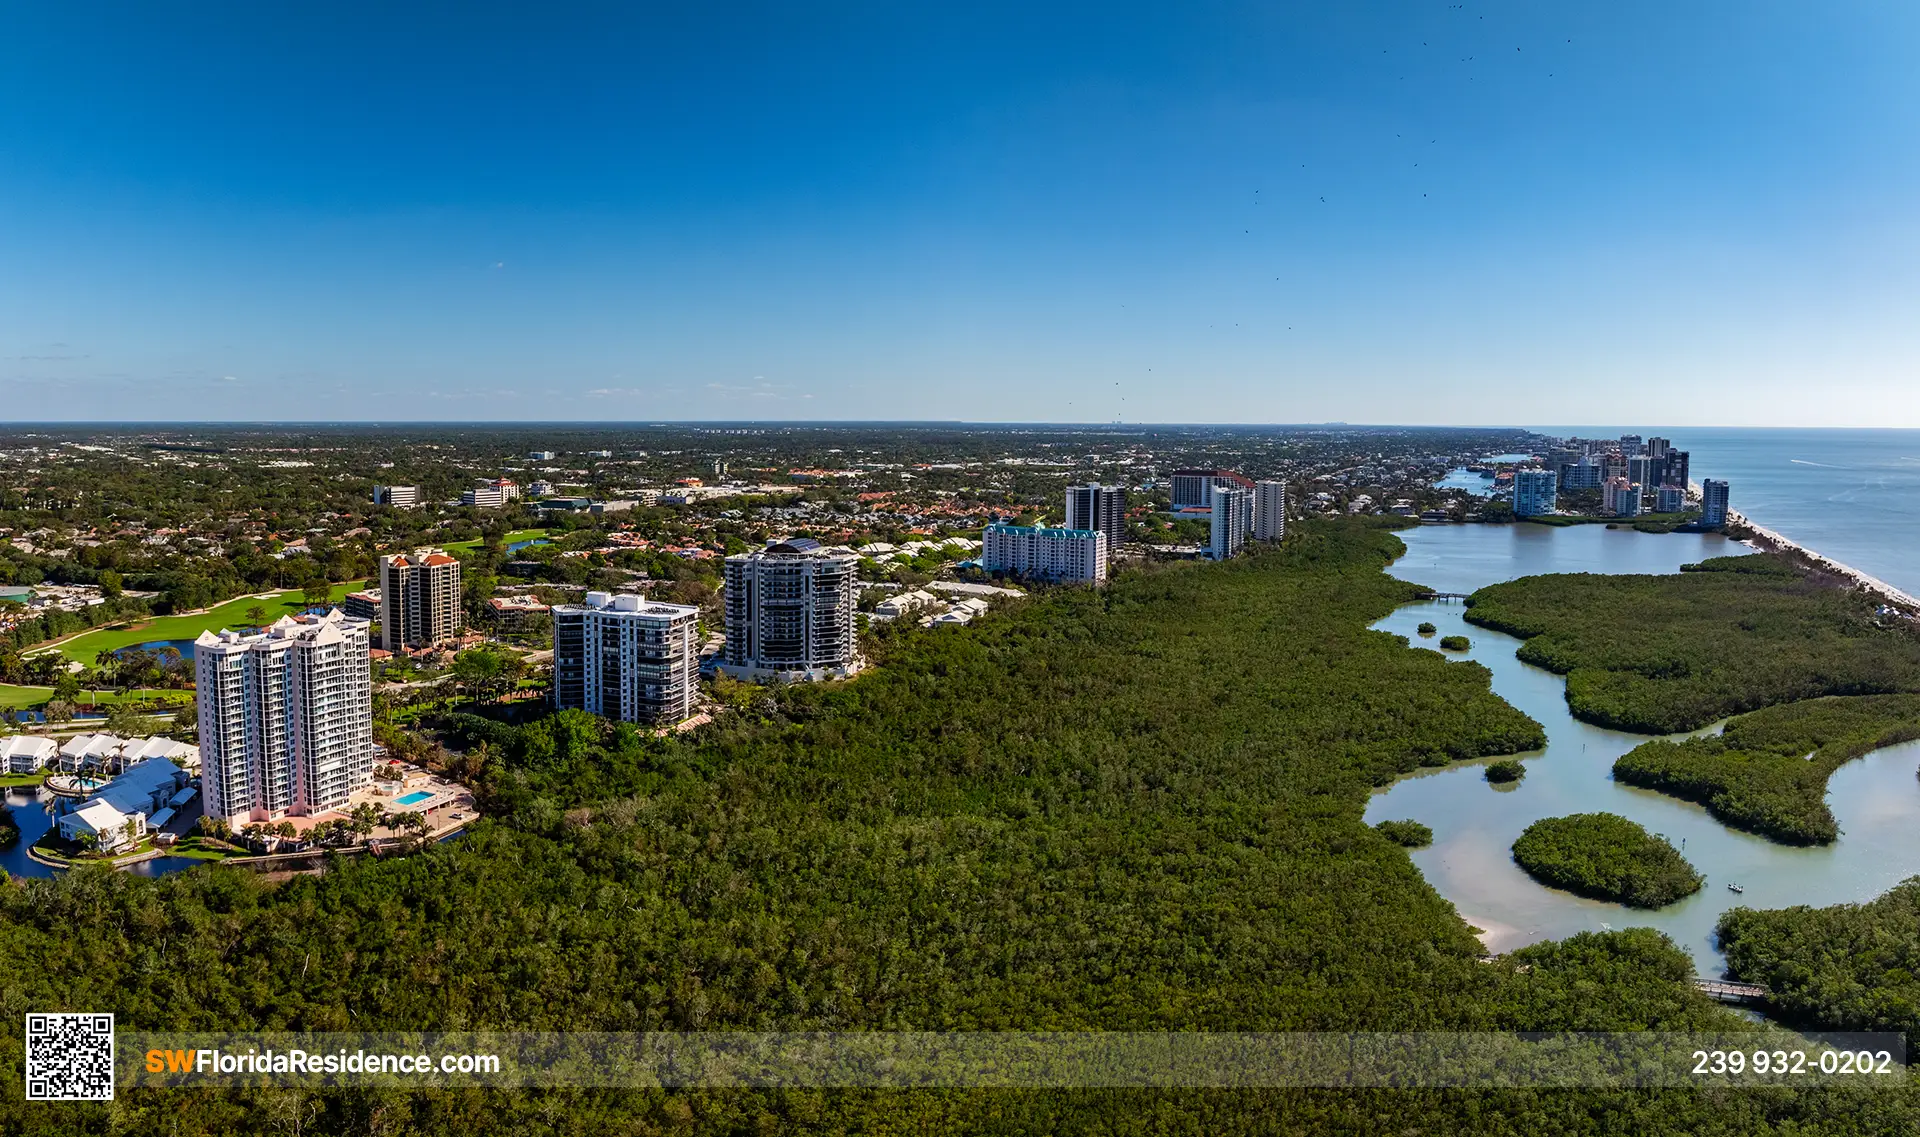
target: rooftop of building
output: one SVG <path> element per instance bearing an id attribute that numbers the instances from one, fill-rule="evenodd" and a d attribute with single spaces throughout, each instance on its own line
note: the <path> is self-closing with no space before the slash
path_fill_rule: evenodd
<path id="1" fill-rule="evenodd" d="M 123 814 L 153 812 L 155 800 L 168 801 L 187 785 L 189 779 L 185 771 L 170 758 L 156 757 L 132 765 L 89 798 L 88 805 L 103 803 Z"/>
<path id="2" fill-rule="evenodd" d="M 997 523 L 987 527 L 988 531 L 1019 535 L 1043 535 L 1059 537 L 1088 538 L 1100 536 L 1101 530 L 1075 529 L 1061 527 L 1033 526 L 1022 526 L 1003 523 Z"/>
<path id="3" fill-rule="evenodd" d="M 829 546 L 814 538 L 796 537 L 770 541 L 761 549 L 728 557 L 729 561 L 763 557 L 854 557 L 860 555 L 846 546 Z"/>
<path id="4" fill-rule="evenodd" d="M 396 567 L 408 567 L 414 565 L 436 566 L 452 564 L 459 564 L 458 560 L 439 548 L 424 547 L 416 549 L 410 554 L 396 554 L 380 558 L 382 563 Z"/>
<path id="5" fill-rule="evenodd" d="M 698 607 L 651 600 L 644 596 L 628 593 L 615 594 L 597 591 L 587 592 L 584 603 L 554 606 L 554 612 L 579 612 L 588 611 L 609 612 L 669 618 L 698 615 Z"/>
<path id="6" fill-rule="evenodd" d="M 370 621 L 346 615 L 341 609 L 335 607 L 320 615 L 283 616 L 260 632 L 244 633 L 224 628 L 217 633 L 204 631 L 194 641 L 196 649 L 247 648 L 260 645 L 275 646 L 289 646 L 296 642 L 305 642 L 317 645 L 342 642 L 345 629 L 368 629 Z"/>

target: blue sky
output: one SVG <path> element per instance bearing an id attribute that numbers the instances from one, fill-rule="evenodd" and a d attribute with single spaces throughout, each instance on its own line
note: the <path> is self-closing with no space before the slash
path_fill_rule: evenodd
<path id="1" fill-rule="evenodd" d="M 0 13 L 0 390 L 14 419 L 930 419 L 1098 421 L 1514 423 L 1648 421 L 1685 424 L 1920 426 L 1919 7 L 1908 3 L 1325 4 L 545 4 L 109 5 L 76 1 Z"/>

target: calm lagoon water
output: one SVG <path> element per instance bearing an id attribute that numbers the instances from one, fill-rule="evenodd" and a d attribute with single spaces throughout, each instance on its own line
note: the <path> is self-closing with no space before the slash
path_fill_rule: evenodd
<path id="1" fill-rule="evenodd" d="M 20 840 L 11 847 L 0 851 L 0 867 L 13 877 L 52 877 L 60 871 L 29 858 L 26 850 L 52 827 L 52 821 L 38 797 L 38 789 L 16 787 L 5 790 L 4 800 L 21 832 Z M 158 876 L 180 871 L 206 862 L 187 857 L 163 856 L 132 866 L 128 871 L 147 876 Z"/>
<path id="2" fill-rule="evenodd" d="M 1453 470 L 1433 483 L 1436 488 L 1462 491 L 1479 496 L 1491 497 L 1496 494 L 1495 481 L 1491 476 L 1485 477 L 1463 467 Z"/>
<path id="3" fill-rule="evenodd" d="M 195 654 L 195 642 L 190 639 L 170 639 L 141 642 L 115 651 L 116 656 L 138 650 L 153 652 L 165 648 L 172 648 L 179 652 L 183 659 L 193 659 Z"/>
<path id="4" fill-rule="evenodd" d="M 1516 660 L 1520 640 L 1467 624 L 1460 603 L 1434 602 L 1404 606 L 1374 626 L 1435 651 L 1441 635 L 1466 634 L 1473 645 L 1464 655 L 1490 668 L 1495 692 L 1543 724 L 1549 743 L 1544 751 L 1522 757 L 1529 775 L 1513 789 L 1496 790 L 1483 780 L 1483 761 L 1423 771 L 1375 794 L 1366 812 L 1367 822 L 1410 817 L 1434 828 L 1435 843 L 1411 854 L 1429 882 L 1499 951 L 1604 927 L 1650 926 L 1663 930 L 1692 955 L 1703 975 L 1719 975 L 1725 964 L 1711 937 L 1719 915 L 1728 908 L 1866 901 L 1920 870 L 1920 742 L 1891 747 L 1844 766 L 1830 780 L 1829 801 L 1843 836 L 1829 848 L 1792 848 L 1728 829 L 1696 805 L 1612 781 L 1611 764 L 1645 738 L 1576 722 L 1567 711 L 1562 678 Z M 1713 534 L 1647 534 L 1596 527 L 1476 526 L 1428 526 L 1402 532 L 1410 552 L 1389 569 L 1393 575 L 1449 592 L 1468 592 L 1497 581 L 1548 572 L 1669 573 L 1700 558 L 1743 550 Z M 1527 825 L 1542 818 L 1596 810 L 1621 814 L 1669 838 L 1708 879 L 1701 893 L 1654 913 L 1586 899 L 1537 884 L 1512 863 L 1509 847 Z M 1440 630 L 1429 639 L 1415 633 L 1419 622 L 1432 621 Z M 1743 895 L 1727 891 L 1733 881 L 1745 887 Z"/>

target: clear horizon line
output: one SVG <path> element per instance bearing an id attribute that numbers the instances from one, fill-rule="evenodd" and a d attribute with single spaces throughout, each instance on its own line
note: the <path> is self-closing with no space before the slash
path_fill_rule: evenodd
<path id="1" fill-rule="evenodd" d="M 0 430 L 112 428 L 176 428 L 401 427 L 444 426 L 533 429 L 555 427 L 614 429 L 731 426 L 782 427 L 918 427 L 1104 430 L 1136 431 L 1166 429 L 1239 431 L 1281 429 L 1443 430 L 1479 430 L 1530 433 L 1593 430 L 1833 431 L 1882 432 L 1915 431 L 1920 427 L 1681 424 L 1560 423 L 1554 424 L 1365 422 L 1337 420 L 1314 422 L 1216 422 L 1200 421 L 1110 422 L 1055 420 L 888 419 L 751 419 L 747 418 L 641 419 L 233 419 L 61 419 L 0 421 Z"/>

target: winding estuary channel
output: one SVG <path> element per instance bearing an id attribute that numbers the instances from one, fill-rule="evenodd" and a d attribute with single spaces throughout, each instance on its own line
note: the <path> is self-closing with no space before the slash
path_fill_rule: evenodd
<path id="1" fill-rule="evenodd" d="M 1563 678 L 1517 660 L 1519 639 L 1466 623 L 1463 603 L 1438 601 L 1405 605 L 1373 626 L 1433 651 L 1447 634 L 1470 637 L 1470 651 L 1443 655 L 1475 660 L 1492 671 L 1492 690 L 1545 726 L 1547 749 L 1521 756 L 1528 776 L 1516 785 L 1496 789 L 1483 779 L 1488 759 L 1417 772 L 1374 794 L 1365 820 L 1414 819 L 1434 829 L 1433 846 L 1409 851 L 1426 878 L 1498 952 L 1586 931 L 1641 926 L 1659 928 L 1691 954 L 1702 976 L 1717 976 L 1725 967 L 1712 933 L 1721 913 L 1735 906 L 1766 908 L 1865 901 L 1920 871 L 1920 741 L 1889 747 L 1841 767 L 1829 781 L 1828 804 L 1843 830 L 1839 841 L 1827 847 L 1793 848 L 1727 828 L 1697 805 L 1613 781 L 1613 761 L 1647 738 L 1577 722 L 1567 711 Z M 1713 534 L 1646 534 L 1596 525 L 1556 528 L 1533 525 L 1425 526 L 1400 533 L 1410 551 L 1390 568 L 1392 575 L 1449 593 L 1469 593 L 1491 583 L 1545 572 L 1674 573 L 1684 563 L 1747 550 Z M 1670 840 L 1707 879 L 1702 891 L 1672 906 L 1651 912 L 1578 897 L 1534 882 L 1511 861 L 1510 845 L 1529 824 L 1542 818 L 1602 810 L 1625 816 Z M 1439 626 L 1431 638 L 1416 634 L 1423 620 Z"/>

